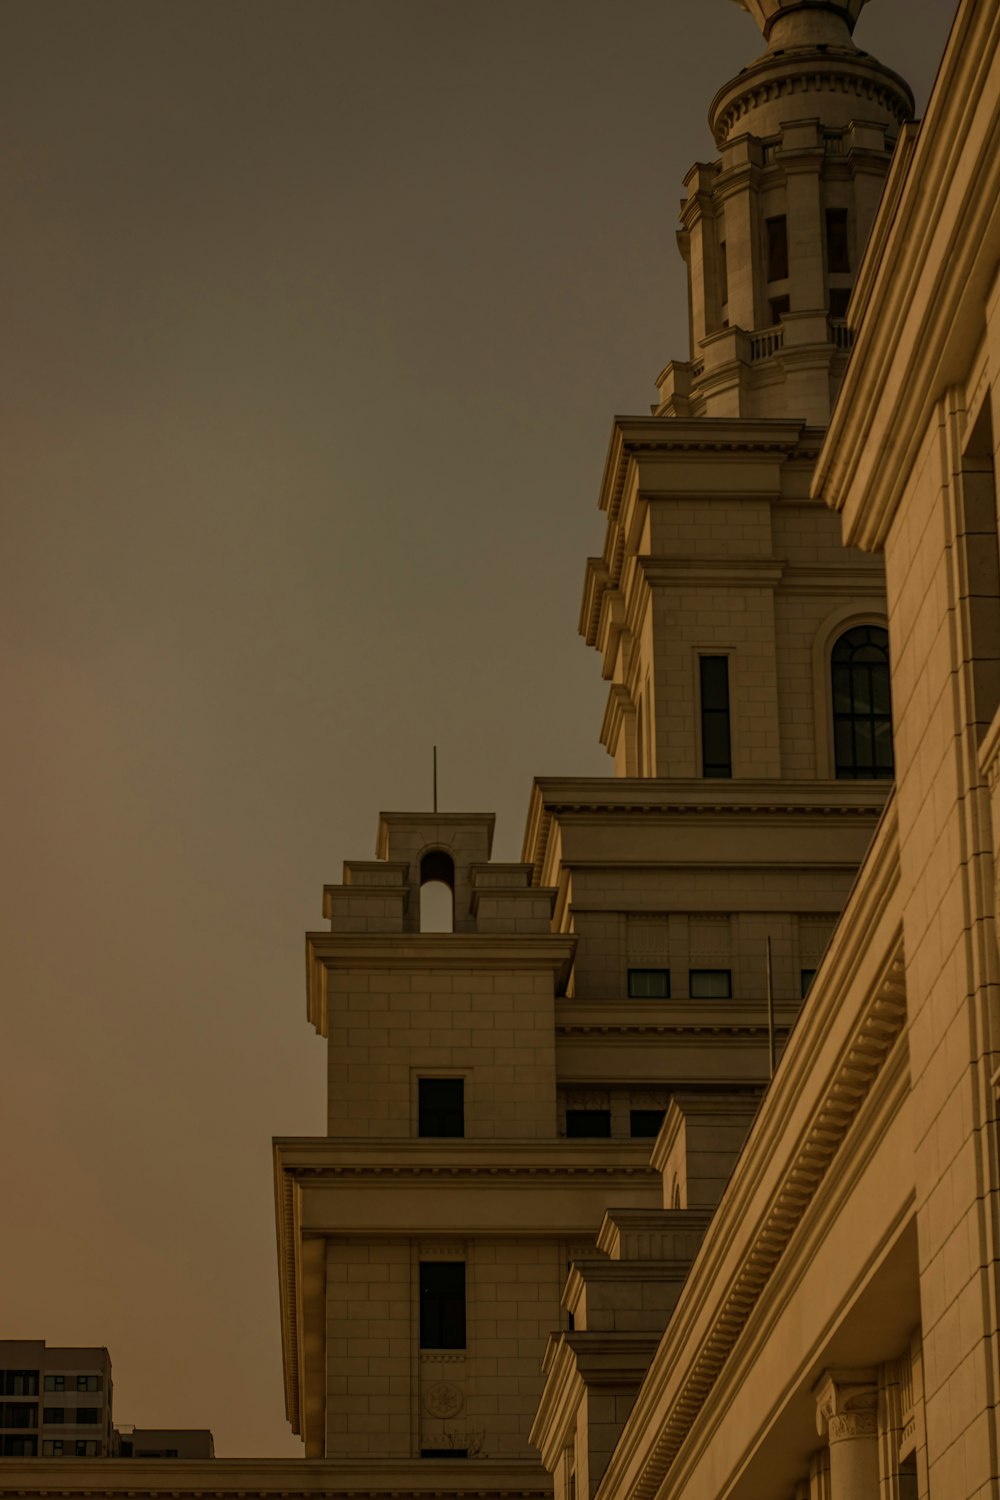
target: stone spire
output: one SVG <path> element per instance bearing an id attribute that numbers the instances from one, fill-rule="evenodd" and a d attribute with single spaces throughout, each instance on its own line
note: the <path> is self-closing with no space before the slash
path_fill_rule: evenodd
<path id="1" fill-rule="evenodd" d="M 719 160 L 695 165 L 688 177 L 679 244 L 688 264 L 691 349 L 688 361 L 669 364 L 659 379 L 660 399 L 653 411 L 661 415 L 796 418 L 820 426 L 826 424 L 852 342 L 845 312 L 900 128 L 913 116 L 913 98 L 904 80 L 854 44 L 852 31 L 866 0 L 736 0 L 758 23 L 768 48 L 716 93 L 708 116 Z"/>

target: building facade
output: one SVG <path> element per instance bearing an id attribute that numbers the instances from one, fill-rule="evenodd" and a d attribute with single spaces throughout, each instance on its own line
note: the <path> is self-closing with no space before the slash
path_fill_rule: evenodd
<path id="1" fill-rule="evenodd" d="M 147 1493 L 540 1496 L 571 1500 L 1000 1500 L 1000 1186 L 996 839 L 1000 837 L 1000 554 L 995 461 L 1000 377 L 1000 0 L 962 0 L 930 107 L 918 131 L 907 86 L 851 40 L 864 0 L 746 0 L 766 48 L 711 105 L 718 160 L 692 169 L 680 238 L 690 277 L 691 350 L 663 373 L 653 414 L 615 421 L 601 492 L 606 546 L 587 568 L 581 626 L 609 684 L 602 733 L 615 775 L 535 782 L 520 863 L 492 862 L 489 814 L 384 813 L 372 859 L 350 861 L 323 897 L 328 930 L 307 937 L 308 1017 L 328 1046 L 328 1135 L 274 1143 L 286 1406 L 307 1460 L 143 1468 Z M 89 1494 L 115 1486 L 100 1463 L 85 1480 L 11 1458 L 0 1475 L 22 1495 Z M 428 921 L 433 889 L 445 890 L 446 922 Z"/>

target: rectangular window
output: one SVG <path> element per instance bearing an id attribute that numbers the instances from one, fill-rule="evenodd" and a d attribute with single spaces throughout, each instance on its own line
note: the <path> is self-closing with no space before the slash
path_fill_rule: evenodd
<path id="1" fill-rule="evenodd" d="M 76 1389 L 79 1391 L 96 1391 L 100 1390 L 101 1386 L 100 1376 L 93 1374 L 82 1374 L 76 1376 Z"/>
<path id="2" fill-rule="evenodd" d="M 809 991 L 815 976 L 816 971 L 814 968 L 804 969 L 800 970 L 800 993 L 802 998 L 805 998 Z"/>
<path id="3" fill-rule="evenodd" d="M 0 1426 L 11 1428 L 19 1428 L 36 1427 L 38 1423 L 38 1409 L 37 1404 L 20 1403 L 7 1403 L 0 1406 Z"/>
<path id="4" fill-rule="evenodd" d="M 43 1441 L 42 1448 L 43 1456 L 62 1456 L 63 1452 L 63 1440 L 54 1440 L 48 1439 Z"/>
<path id="5" fill-rule="evenodd" d="M 464 1136 L 464 1080 L 460 1078 L 419 1078 L 418 1083 L 418 1134 L 422 1137 L 445 1137 L 460 1138 Z"/>
<path id="6" fill-rule="evenodd" d="M 630 1135 L 634 1138 L 653 1138 L 658 1135 L 664 1116 L 664 1110 L 646 1109 L 631 1109 L 630 1114 Z"/>
<path id="7" fill-rule="evenodd" d="M 611 1138 L 611 1114 L 609 1109 L 566 1109 L 566 1134 L 568 1138 Z"/>
<path id="8" fill-rule="evenodd" d="M 421 1448 L 421 1458 L 428 1459 L 448 1459 L 455 1458 L 466 1459 L 468 1455 L 468 1448 Z"/>
<path id="9" fill-rule="evenodd" d="M 731 969 L 690 969 L 689 974 L 689 996 L 693 999 L 716 999 L 731 998 L 732 991 L 731 980 Z"/>
<path id="10" fill-rule="evenodd" d="M 75 1457 L 95 1456 L 98 1454 L 99 1445 L 97 1441 L 93 1440 L 76 1440 L 74 1446 Z"/>
<path id="11" fill-rule="evenodd" d="M 65 1375 L 46 1375 L 44 1378 L 44 1389 L 47 1391 L 63 1391 L 65 1388 Z"/>
<path id="12" fill-rule="evenodd" d="M 788 260 L 787 222 L 785 215 L 767 219 L 765 223 L 767 238 L 767 280 L 771 282 L 787 279 L 789 273 Z"/>
<path id="13" fill-rule="evenodd" d="M 726 241 L 721 241 L 719 247 L 719 266 L 720 298 L 721 305 L 724 309 L 728 304 L 728 262 Z"/>
<path id="14" fill-rule="evenodd" d="M 75 1415 L 75 1419 L 78 1424 L 95 1424 L 100 1422 L 100 1408 L 83 1407 L 77 1407 Z"/>
<path id="15" fill-rule="evenodd" d="M 729 662 L 727 656 L 701 656 L 699 660 L 701 711 L 702 773 L 705 778 L 730 778 L 732 774 L 730 723 Z"/>
<path id="16" fill-rule="evenodd" d="M 847 209 L 834 208 L 826 211 L 827 268 L 829 273 L 845 273 L 850 271 L 848 240 Z"/>
<path id="17" fill-rule="evenodd" d="M 466 1345 L 466 1317 L 465 1262 L 431 1261 L 419 1263 L 420 1304 L 420 1349 L 464 1349 Z"/>
<path id="18" fill-rule="evenodd" d="M 62 1407 L 47 1407 L 43 1409 L 43 1424 L 64 1424 L 66 1419 L 65 1416 L 65 1409 Z"/>
<path id="19" fill-rule="evenodd" d="M 0 1372 L 0 1393 L 8 1395 L 22 1396 L 27 1395 L 37 1395 L 39 1390 L 39 1372 L 31 1370 L 6 1370 Z"/>
<path id="20" fill-rule="evenodd" d="M 2 1447 L 0 1451 L 4 1457 L 37 1457 L 37 1439 L 33 1436 L 4 1436 L 2 1440 Z"/>
<path id="21" fill-rule="evenodd" d="M 770 299 L 769 303 L 770 317 L 772 326 L 776 326 L 781 323 L 783 316 L 790 311 L 790 298 L 787 295 Z"/>
<path id="22" fill-rule="evenodd" d="M 669 969 L 647 969 L 629 968 L 628 973 L 628 998 L 658 999 L 670 998 L 670 976 Z"/>
<path id="23" fill-rule="evenodd" d="M 829 293 L 829 309 L 831 318 L 841 320 L 846 318 L 851 294 L 849 289 L 843 288 L 832 288 Z"/>

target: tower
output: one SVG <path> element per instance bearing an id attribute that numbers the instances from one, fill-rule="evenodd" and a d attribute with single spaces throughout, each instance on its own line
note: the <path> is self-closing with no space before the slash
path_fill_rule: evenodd
<path id="1" fill-rule="evenodd" d="M 691 173 L 680 241 L 689 272 L 693 350 L 685 365 L 668 365 L 652 415 L 615 419 L 599 500 L 608 520 L 603 554 L 588 562 L 580 630 L 597 651 L 610 689 L 601 732 L 615 775 L 535 782 L 520 864 L 492 864 L 489 814 L 383 813 L 373 861 L 347 861 L 342 882 L 323 893 L 330 931 L 307 938 L 308 1010 L 329 1052 L 328 1137 L 275 1142 L 286 1400 L 309 1456 L 351 1464 L 355 1488 L 379 1489 L 413 1464 L 443 1464 L 438 1489 L 546 1490 L 537 1447 L 562 1496 L 591 1500 L 769 1079 L 768 982 L 779 1051 L 794 1021 L 882 809 L 892 770 L 883 579 L 878 561 L 841 547 L 837 520 L 809 496 L 812 471 L 849 341 L 841 312 L 909 94 L 899 79 L 854 47 L 851 32 L 860 4 L 752 3 L 769 50 L 715 97 L 711 118 L 721 159 Z M 427 931 L 427 888 L 451 891 L 449 931 Z"/>

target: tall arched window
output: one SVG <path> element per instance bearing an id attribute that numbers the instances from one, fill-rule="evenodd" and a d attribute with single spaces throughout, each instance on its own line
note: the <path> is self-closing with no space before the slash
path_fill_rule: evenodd
<path id="1" fill-rule="evenodd" d="M 450 856 L 443 850 L 430 850 L 421 858 L 420 871 L 420 932 L 452 932 L 454 928 L 454 863 Z"/>
<path id="2" fill-rule="evenodd" d="M 846 631 L 834 644 L 831 659 L 835 759 L 835 774 L 838 779 L 890 779 L 893 774 L 893 759 L 888 639 L 885 628 L 874 625 L 858 625 Z"/>

